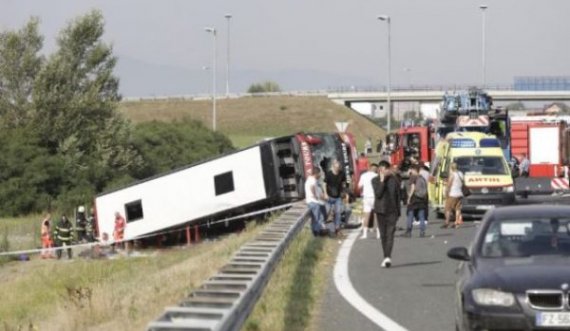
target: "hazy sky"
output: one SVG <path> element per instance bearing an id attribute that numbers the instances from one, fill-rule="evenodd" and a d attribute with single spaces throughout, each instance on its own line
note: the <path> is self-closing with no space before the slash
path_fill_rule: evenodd
<path id="1" fill-rule="evenodd" d="M 131 0 L 88 1 L 38 0 L 0 0 L 0 29 L 20 27 L 32 14 L 40 17 L 47 52 L 53 50 L 56 34 L 70 19 L 93 8 L 101 9 L 106 20 L 106 40 L 112 43 L 120 61 L 137 61 L 152 65 L 163 65 L 189 70 L 198 70 L 211 62 L 211 38 L 203 29 L 206 25 L 219 28 L 219 64 L 221 72 L 225 67 L 226 13 L 232 13 L 232 67 L 236 72 L 250 70 L 269 72 L 313 70 L 346 77 L 359 77 L 378 84 L 386 83 L 386 24 L 376 19 L 378 13 L 392 16 L 392 66 L 394 84 L 478 83 L 481 79 L 481 13 L 478 7 L 483 1 L 461 0 L 230 0 L 187 1 L 169 0 L 153 1 Z M 487 60 L 487 83 L 509 84 L 516 75 L 570 75 L 570 0 L 487 0 Z M 404 67 L 411 68 L 411 72 L 404 72 Z"/>

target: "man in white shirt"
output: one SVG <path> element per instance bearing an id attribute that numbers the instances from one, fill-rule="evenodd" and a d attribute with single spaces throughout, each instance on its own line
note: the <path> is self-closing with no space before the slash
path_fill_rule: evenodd
<path id="1" fill-rule="evenodd" d="M 326 228 L 325 224 L 326 210 L 325 206 L 326 202 L 322 186 L 321 186 L 319 181 L 321 174 L 320 168 L 316 167 L 312 169 L 312 174 L 308 176 L 305 182 L 305 190 L 306 202 L 310 211 L 312 220 L 311 223 L 311 228 L 314 236 L 320 235 Z"/>
<path id="2" fill-rule="evenodd" d="M 372 185 L 372 179 L 378 176 L 377 171 L 378 165 L 373 163 L 370 166 L 367 172 L 363 173 L 360 177 L 359 181 L 358 186 L 362 194 L 363 202 L 363 216 L 361 220 L 362 226 L 362 234 L 361 238 L 364 239 L 367 237 L 367 233 L 369 229 L 369 222 L 371 215 L 373 218 L 373 222 L 372 227 L 376 224 L 377 239 L 380 237 L 379 230 L 376 222 L 374 222 L 374 215 L 372 211 L 374 207 L 375 198 L 374 191 Z"/>
<path id="3" fill-rule="evenodd" d="M 523 177 L 529 177 L 529 172 L 530 162 L 528 158 L 526 153 L 524 153 L 523 152 L 522 159 L 519 166 L 520 176 Z"/>

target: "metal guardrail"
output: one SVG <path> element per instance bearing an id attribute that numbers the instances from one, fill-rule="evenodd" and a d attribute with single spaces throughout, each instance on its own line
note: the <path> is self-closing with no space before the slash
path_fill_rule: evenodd
<path id="1" fill-rule="evenodd" d="M 288 245 L 304 225 L 308 212 L 305 204 L 299 202 L 285 212 L 253 240 L 243 245 L 230 261 L 214 276 L 209 279 L 182 301 L 178 306 L 165 308 L 164 312 L 158 319 L 148 324 L 147 331 L 177 331 L 181 330 L 194 331 L 232 331 L 240 329 L 260 296 L 274 269 Z"/>

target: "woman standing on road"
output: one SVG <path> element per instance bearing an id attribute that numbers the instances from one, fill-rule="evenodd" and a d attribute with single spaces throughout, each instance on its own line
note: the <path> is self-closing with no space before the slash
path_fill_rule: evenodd
<path id="1" fill-rule="evenodd" d="M 450 224 L 451 213 L 455 211 L 455 223 L 454 225 L 456 229 L 463 223 L 461 211 L 462 207 L 464 178 L 462 174 L 457 170 L 457 165 L 454 161 L 450 166 L 450 171 L 446 190 L 445 213 L 445 222 L 442 228 L 448 228 Z"/>

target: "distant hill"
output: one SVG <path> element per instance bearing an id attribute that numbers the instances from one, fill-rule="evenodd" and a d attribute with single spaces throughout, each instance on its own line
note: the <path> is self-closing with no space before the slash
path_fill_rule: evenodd
<path id="1" fill-rule="evenodd" d="M 224 99 L 218 100 L 217 114 L 217 126 L 220 131 L 228 135 L 236 146 L 243 147 L 253 144 L 263 138 L 294 134 L 301 131 L 310 132 L 327 132 L 336 131 L 335 122 L 340 121 L 350 122 L 348 131 L 355 135 L 360 151 L 367 137 L 371 137 L 374 142 L 385 136 L 385 131 L 364 117 L 346 107 L 335 104 L 325 97 L 272 96 L 270 97 L 246 97 L 235 99 Z M 175 99 L 163 100 L 125 101 L 120 104 L 119 110 L 135 123 L 154 120 L 163 121 L 170 121 L 187 117 L 199 120 L 211 128 L 211 101 L 206 100 L 202 101 Z"/>
<path id="2" fill-rule="evenodd" d="M 120 80 L 120 92 L 127 97 L 160 96 L 198 94 L 211 93 L 211 72 L 197 68 L 191 69 L 168 65 L 152 64 L 125 56 L 119 56 L 116 72 Z M 276 81 L 284 90 L 317 90 L 343 86 L 370 86 L 375 84 L 375 80 L 365 77 L 350 76 L 315 70 L 285 70 L 279 71 L 241 70 L 236 68 L 231 71 L 231 92 L 237 93 L 245 92 L 252 83 L 268 80 Z M 225 68 L 222 64 L 218 71 L 218 93 L 225 93 Z"/>

